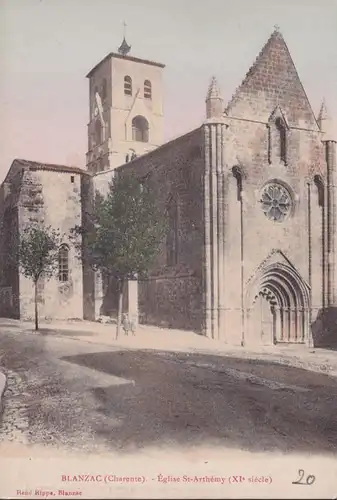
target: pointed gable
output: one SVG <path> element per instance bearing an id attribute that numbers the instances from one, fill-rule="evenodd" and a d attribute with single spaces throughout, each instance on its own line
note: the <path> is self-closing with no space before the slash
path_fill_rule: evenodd
<path id="1" fill-rule="evenodd" d="M 285 111 L 290 126 L 319 130 L 316 119 L 286 44 L 281 34 L 276 29 L 263 48 L 241 84 L 237 89 L 226 109 L 226 115 L 235 117 L 267 122 L 274 109 L 278 106 Z"/>
<path id="2" fill-rule="evenodd" d="M 249 283 L 253 282 L 260 273 L 265 271 L 269 268 L 273 266 L 286 266 L 287 268 L 292 270 L 292 272 L 298 275 L 296 268 L 289 258 L 287 257 L 285 253 L 278 249 L 274 248 L 268 254 L 265 258 L 255 270 L 248 280 L 248 284 Z M 310 286 L 306 282 L 301 276 L 300 278 L 306 286 Z"/>

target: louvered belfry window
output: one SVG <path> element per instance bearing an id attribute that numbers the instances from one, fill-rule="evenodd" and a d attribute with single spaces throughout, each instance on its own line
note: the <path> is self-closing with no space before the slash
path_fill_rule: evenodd
<path id="1" fill-rule="evenodd" d="M 124 79 L 124 94 L 132 96 L 132 80 L 130 76 L 125 76 Z"/>
<path id="2" fill-rule="evenodd" d="M 148 99 L 152 99 L 152 86 L 150 81 L 149 80 L 145 80 L 144 85 L 144 98 Z"/>

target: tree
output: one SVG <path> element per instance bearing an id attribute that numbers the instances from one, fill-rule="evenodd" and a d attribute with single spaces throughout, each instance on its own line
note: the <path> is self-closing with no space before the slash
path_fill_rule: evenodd
<path id="1" fill-rule="evenodd" d="M 38 315 L 37 292 L 38 281 L 42 275 L 48 279 L 53 275 L 57 267 L 58 259 L 59 237 L 59 233 L 49 226 L 45 227 L 41 225 L 32 225 L 24 230 L 23 234 L 20 238 L 19 253 L 19 264 L 22 274 L 33 281 L 34 289 L 35 317 L 35 330 L 38 331 Z"/>
<path id="2" fill-rule="evenodd" d="M 118 338 L 121 322 L 124 284 L 126 280 L 139 278 L 146 275 L 157 254 L 167 230 L 167 219 L 164 211 L 158 204 L 154 190 L 134 177 L 117 175 L 110 184 L 106 197 L 96 194 L 92 212 L 89 217 L 89 225 L 81 228 L 87 260 L 93 269 L 101 271 L 103 275 L 117 279 L 118 308 L 116 338 Z"/>

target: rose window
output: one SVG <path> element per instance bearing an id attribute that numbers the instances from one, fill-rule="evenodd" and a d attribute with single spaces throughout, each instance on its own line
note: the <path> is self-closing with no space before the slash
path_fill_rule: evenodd
<path id="1" fill-rule="evenodd" d="M 262 209 L 268 219 L 274 221 L 281 222 L 289 215 L 291 208 L 291 196 L 287 189 L 283 186 L 279 184 L 274 183 L 272 184 L 268 184 L 263 190 L 262 195 L 260 200 L 262 207 Z"/>

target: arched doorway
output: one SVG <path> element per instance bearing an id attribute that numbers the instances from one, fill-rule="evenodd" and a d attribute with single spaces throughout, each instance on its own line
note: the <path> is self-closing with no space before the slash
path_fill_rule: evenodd
<path id="1" fill-rule="evenodd" d="M 250 344 L 268 345 L 278 343 L 306 343 L 309 336 L 309 288 L 296 271 L 288 265 L 279 263 L 268 266 L 259 273 L 251 287 L 248 298 L 249 304 L 246 317 L 247 323 L 247 332 L 246 341 Z"/>

